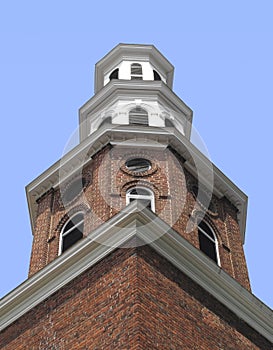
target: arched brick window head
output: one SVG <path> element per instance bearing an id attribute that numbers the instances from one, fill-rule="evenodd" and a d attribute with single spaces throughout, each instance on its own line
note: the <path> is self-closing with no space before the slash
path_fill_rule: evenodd
<path id="1" fill-rule="evenodd" d="M 60 255 L 81 239 L 83 238 L 84 218 L 84 217 L 83 213 L 78 213 L 72 217 L 65 225 L 62 230 L 60 237 L 59 254 Z"/>
<path id="2" fill-rule="evenodd" d="M 211 228 L 203 221 L 201 221 L 198 226 L 198 233 L 200 249 L 203 252 L 210 258 L 214 261 L 219 265 L 220 265 L 218 250 L 218 243 L 215 235 Z"/>
<path id="3" fill-rule="evenodd" d="M 146 188 L 142 187 L 135 187 L 130 189 L 129 189 L 126 194 L 126 203 L 127 205 L 136 200 L 141 201 L 146 207 L 154 212 L 155 211 L 155 207 L 154 194 L 152 191 Z"/>

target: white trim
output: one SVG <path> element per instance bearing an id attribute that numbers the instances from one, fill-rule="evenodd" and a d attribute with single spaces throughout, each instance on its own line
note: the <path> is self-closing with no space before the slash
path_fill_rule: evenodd
<path id="1" fill-rule="evenodd" d="M 103 87 L 104 79 L 103 79 L 106 72 L 119 65 L 122 61 L 143 62 L 149 62 L 156 70 L 160 71 L 166 80 L 168 86 L 171 90 L 173 83 L 174 66 L 157 50 L 155 46 L 151 45 L 125 44 L 119 44 L 115 47 L 100 60 L 96 63 L 95 68 L 95 93 L 98 93 Z"/>
<path id="2" fill-rule="evenodd" d="M 210 241 L 214 243 L 215 247 L 216 257 L 216 262 L 221 268 L 221 264 L 219 250 L 219 243 L 216 235 L 210 224 L 205 220 L 202 220 L 198 225 L 198 230 L 200 230 Z M 201 222 L 204 222 L 206 226 L 208 226 L 209 229 L 214 237 L 214 239 L 211 238 L 206 231 L 199 226 Z M 200 249 L 202 252 L 201 248 Z"/>
<path id="3" fill-rule="evenodd" d="M 80 211 L 75 213 L 74 212 L 73 216 L 69 217 L 66 222 L 65 224 L 64 224 L 59 236 L 59 244 L 58 255 L 64 254 L 63 253 L 63 237 L 64 237 L 70 233 L 72 231 L 79 226 L 84 223 L 84 212 Z M 80 214 L 82 214 L 83 218 L 76 224 L 64 233 L 64 231 L 69 222 L 76 216 Z"/>
<path id="4" fill-rule="evenodd" d="M 136 106 L 138 107 L 131 108 L 129 111 L 128 116 L 128 121 L 129 125 L 144 125 L 149 126 L 150 124 L 149 115 L 148 111 L 144 108 L 140 106 Z M 140 123 L 136 123 L 133 121 L 140 118 L 135 116 L 138 114 L 137 108 L 138 109 L 141 111 L 145 112 L 145 114 L 143 113 L 139 115 L 141 115 L 140 119 L 145 119 L 145 123 L 141 122 Z M 147 119 L 147 124 L 146 121 L 146 117 Z"/>
<path id="5" fill-rule="evenodd" d="M 204 155 L 184 136 L 175 129 L 171 128 L 168 130 L 154 127 L 136 126 L 128 126 L 124 125 L 120 126 L 105 125 L 69 152 L 62 157 L 62 165 L 72 164 L 69 168 L 77 169 L 82 167 L 86 164 L 91 161 L 91 157 L 102 148 L 109 143 L 116 144 L 120 142 L 125 146 L 137 147 L 141 145 L 147 147 L 154 144 L 166 146 L 169 145 L 175 149 L 185 159 L 189 159 L 183 164 L 195 177 L 197 175 L 191 160 L 193 155 L 197 158 L 202 165 L 203 174 L 199 174 L 198 178 L 200 182 L 206 184 L 206 173 L 207 169 L 211 169 L 211 161 Z M 242 241 L 244 244 L 246 221 L 247 203 L 248 199 L 246 195 L 213 164 L 214 184 L 213 192 L 220 198 L 225 195 L 238 210 L 238 218 Z M 32 227 L 34 227 L 35 217 L 37 209 L 37 204 L 36 200 L 48 190 L 51 188 L 59 185 L 59 172 L 61 163 L 59 160 L 47 170 L 29 184 L 26 189 Z M 86 151 L 90 155 L 90 159 L 86 158 Z M 126 143 L 126 139 L 134 141 Z M 80 160 L 85 159 L 84 165 Z M 70 172 L 67 176 L 71 176 Z"/>
<path id="6" fill-rule="evenodd" d="M 155 211 L 155 200 L 153 191 L 148 188 L 144 186 L 139 186 L 137 185 L 127 190 L 126 195 L 126 205 L 128 205 L 131 203 L 130 199 L 134 199 L 139 200 L 145 200 L 150 201 L 151 205 L 151 209 L 154 213 Z M 138 195 L 132 194 L 130 192 L 135 189 L 142 189 L 148 192 L 150 194 L 148 195 L 144 195 L 136 194 Z"/>
<path id="7" fill-rule="evenodd" d="M 135 80 L 133 79 L 137 78 L 137 80 L 143 80 L 143 68 L 141 63 L 137 62 L 134 62 L 130 64 L 130 74 L 131 80 Z M 136 67 L 140 68 L 141 72 L 141 74 L 136 74 L 132 73 L 132 68 L 135 68 Z M 139 78 L 141 79 L 138 79 Z"/>
<path id="8" fill-rule="evenodd" d="M 117 103 L 121 101 L 128 100 L 128 96 L 133 96 L 134 100 L 142 100 L 143 103 L 155 101 L 166 109 L 171 111 L 175 111 L 178 119 L 183 121 L 183 129 L 186 137 L 190 139 L 193 114 L 192 110 L 171 90 L 161 81 L 154 81 L 132 80 L 128 81 L 122 80 L 112 80 L 85 103 L 79 110 L 80 140 L 83 141 L 88 135 L 90 131 L 90 127 L 88 124 L 90 115 L 95 116 L 100 111 L 110 108 Z"/>
<path id="9" fill-rule="evenodd" d="M 126 207 L 124 211 L 119 213 L 84 239 L 80 241 L 74 246 L 40 271 L 27 280 L 0 301 L 0 331 L 6 327 L 86 270 L 108 255 L 118 247 L 123 246 L 125 242 L 134 237 L 138 237 L 164 257 L 228 308 L 241 319 L 248 324 L 255 330 L 273 343 L 273 311 L 245 289 L 218 266 L 171 228 L 151 211 L 145 208 L 141 210 L 141 206 L 135 201 Z"/>

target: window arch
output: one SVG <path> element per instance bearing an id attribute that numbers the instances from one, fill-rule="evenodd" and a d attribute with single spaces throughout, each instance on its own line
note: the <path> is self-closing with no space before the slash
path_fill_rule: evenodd
<path id="1" fill-rule="evenodd" d="M 136 107 L 129 112 L 129 124 L 142 125 L 149 125 L 148 114 L 146 110 L 140 107 Z"/>
<path id="2" fill-rule="evenodd" d="M 174 127 L 174 126 L 173 122 L 169 119 L 166 118 L 165 121 L 165 126 L 168 127 Z"/>
<path id="3" fill-rule="evenodd" d="M 119 79 L 119 68 L 115 69 L 110 75 L 109 78 L 110 80 L 115 79 Z"/>
<path id="4" fill-rule="evenodd" d="M 142 65 L 138 63 L 132 63 L 131 66 L 131 80 L 142 80 L 143 78 Z"/>
<path id="5" fill-rule="evenodd" d="M 98 128 L 103 127 L 101 126 L 112 124 L 112 117 L 110 116 L 106 118 L 101 122 L 101 123 Z"/>
<path id="6" fill-rule="evenodd" d="M 154 194 L 150 189 L 143 187 L 138 187 L 138 186 L 128 190 L 126 194 L 126 205 L 127 205 L 136 200 L 138 200 L 146 206 L 144 207 L 146 207 L 154 212 L 155 212 L 155 207 Z"/>
<path id="7" fill-rule="evenodd" d="M 161 78 L 158 72 L 154 70 L 153 69 L 154 80 L 157 81 L 161 81 Z"/>
<path id="8" fill-rule="evenodd" d="M 200 249 L 203 252 L 210 258 L 215 261 L 219 266 L 220 263 L 219 259 L 218 246 L 218 242 L 215 234 L 208 224 L 206 222 L 202 221 L 201 221 L 198 226 L 198 234 Z"/>
<path id="9" fill-rule="evenodd" d="M 65 224 L 61 232 L 60 236 L 59 255 L 66 251 L 68 249 L 78 241 L 83 238 L 84 218 L 84 217 L 83 213 L 77 213 Z"/>

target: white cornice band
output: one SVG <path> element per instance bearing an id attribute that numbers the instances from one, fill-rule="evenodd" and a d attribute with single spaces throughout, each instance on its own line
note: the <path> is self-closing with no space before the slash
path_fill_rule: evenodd
<path id="1" fill-rule="evenodd" d="M 140 204 L 136 200 L 115 216 L 69 250 L 19 286 L 0 301 L 0 331 L 6 327 L 86 270 L 91 267 L 118 247 L 123 247 L 125 243 L 133 237 L 137 237 L 150 246 L 213 296 L 240 318 L 268 340 L 273 342 L 273 311 L 245 289 L 213 262 L 149 210 L 142 208 Z"/>
<path id="2" fill-rule="evenodd" d="M 205 182 L 206 174 L 206 169 L 211 169 L 212 164 L 210 160 L 206 157 L 185 137 L 173 128 L 164 129 L 155 127 L 127 126 L 125 125 L 117 126 L 106 125 L 99 129 L 68 153 L 63 156 L 61 160 L 57 162 L 33 181 L 26 187 L 26 191 L 28 202 L 32 226 L 33 228 L 37 207 L 36 200 L 46 191 L 59 185 L 59 172 L 61 167 L 65 167 L 70 162 L 76 162 L 73 165 L 74 170 L 87 164 L 95 153 L 107 144 L 121 142 L 125 144 L 124 140 L 134 139 L 134 142 L 145 142 L 145 146 L 154 147 L 155 143 L 158 145 L 162 144 L 165 147 L 169 145 L 182 155 L 186 162 L 184 163 L 188 170 L 194 172 L 194 165 L 192 162 L 192 154 L 196 159 L 198 158 L 204 171 L 203 178 L 201 173 L 198 174 L 200 180 Z M 215 166 L 213 164 L 214 186 L 213 192 L 219 197 L 225 195 L 238 210 L 238 219 L 240 227 L 242 242 L 244 242 L 245 236 L 246 214 L 247 208 L 247 196 Z M 83 158 L 86 159 L 84 165 L 79 161 Z M 88 152 L 89 158 L 85 158 Z"/>

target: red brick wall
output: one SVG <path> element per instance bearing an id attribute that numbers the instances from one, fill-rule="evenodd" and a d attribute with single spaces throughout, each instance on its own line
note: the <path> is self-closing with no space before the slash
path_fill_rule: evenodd
<path id="1" fill-rule="evenodd" d="M 92 349 L 96 350 L 109 349 L 143 349 L 138 344 L 138 319 L 136 298 L 137 282 L 136 257 L 135 252 L 123 249 L 116 252 L 74 280 L 22 317 L 0 334 L 0 349 L 25 350 L 48 349 L 63 350 Z"/>
<path id="2" fill-rule="evenodd" d="M 271 344 L 205 291 L 150 248 L 146 246 L 139 251 L 138 267 L 139 271 L 138 277 L 140 313 L 142 317 L 140 325 L 141 339 L 147 349 L 174 350 L 178 349 L 189 350 L 237 350 L 272 349 L 273 344 Z"/>
<path id="3" fill-rule="evenodd" d="M 0 350 L 25 350 L 52 349 L 75 350 L 79 349 L 106 350 L 118 349 L 143 350 L 152 349 L 168 350 L 187 349 L 206 350 L 232 350 L 236 349 L 245 350 L 272 349 L 272 345 L 182 273 L 147 246 L 137 248 L 119 249 L 69 283 L 0 333 Z"/>
<path id="4" fill-rule="evenodd" d="M 38 204 L 38 211 L 35 226 L 35 233 L 33 239 L 33 243 L 31 255 L 29 275 L 31 275 L 37 271 L 41 269 L 47 264 L 48 242 L 49 234 L 51 227 L 50 227 L 52 215 L 52 204 L 54 197 L 54 191 L 52 190 L 46 193 L 39 199 Z"/>
<path id="5" fill-rule="evenodd" d="M 72 214 L 79 210 L 85 211 L 85 218 L 84 235 L 90 232 L 121 210 L 126 204 L 126 191 L 137 183 L 148 187 L 154 191 L 156 213 L 199 250 L 199 245 L 197 227 L 187 234 L 186 229 L 196 201 L 189 184 L 197 182 L 183 167 L 183 160 L 169 148 L 164 150 L 129 149 L 107 146 L 94 157 L 91 163 L 84 168 L 83 176 L 88 180 L 82 196 L 77 197 L 67 205 L 63 206 L 59 190 L 47 192 L 39 201 L 39 209 L 36 224 L 30 270 L 30 276 L 39 270 L 58 256 L 59 238 L 61 230 L 68 217 L 67 213 Z M 219 243 L 219 251 L 221 267 L 246 288 L 250 289 L 247 269 L 239 229 L 236 210 L 226 198 L 219 199 L 213 196 L 213 200 L 216 204 L 217 213 L 206 213 L 205 218 L 213 227 Z M 141 176 L 137 176 L 125 170 L 124 163 L 129 157 L 143 157 L 149 159 L 152 163 L 152 168 Z M 203 212 L 201 205 L 196 216 Z"/>

